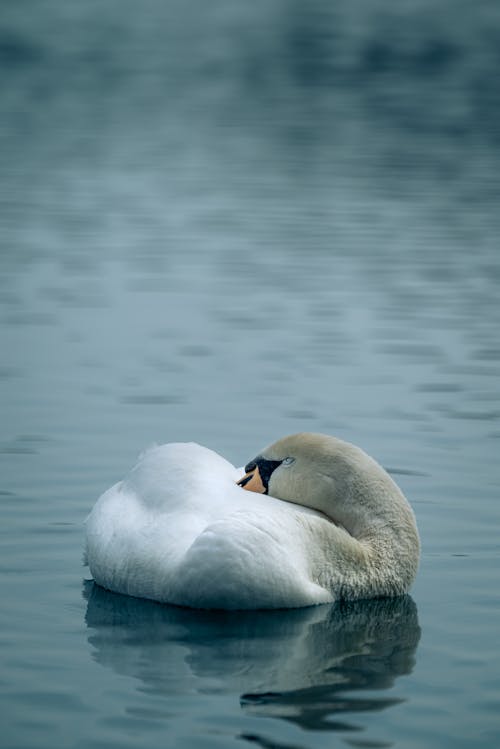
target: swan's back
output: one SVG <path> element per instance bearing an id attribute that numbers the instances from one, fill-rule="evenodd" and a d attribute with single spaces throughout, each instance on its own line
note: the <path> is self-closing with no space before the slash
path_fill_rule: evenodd
<path id="1" fill-rule="evenodd" d="M 98 584 L 116 592 L 182 605 L 203 608 L 244 609 L 301 606 L 333 600 L 330 593 L 310 580 L 307 543 L 310 539 L 311 522 L 327 522 L 306 509 L 273 498 L 253 495 L 240 489 L 235 483 L 242 473 L 216 453 L 193 443 L 181 443 L 154 447 L 144 453 L 125 479 L 112 487 L 101 496 L 87 520 L 87 558 L 91 573 Z"/>

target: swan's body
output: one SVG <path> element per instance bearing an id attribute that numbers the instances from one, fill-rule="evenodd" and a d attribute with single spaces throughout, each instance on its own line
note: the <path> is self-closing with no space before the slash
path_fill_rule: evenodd
<path id="1" fill-rule="evenodd" d="M 247 609 L 294 607 L 329 602 L 339 598 L 366 598 L 407 592 L 418 566 L 419 542 L 413 512 L 396 485 L 382 468 L 358 448 L 328 436 L 303 434 L 279 440 L 248 465 L 246 478 L 221 456 L 197 444 L 170 444 L 152 448 L 143 455 L 127 477 L 100 497 L 87 521 L 87 560 L 95 582 L 113 591 L 169 603 L 200 608 Z M 246 492 L 235 483 L 238 479 L 254 492 Z M 256 492 L 267 491 L 283 499 Z"/>

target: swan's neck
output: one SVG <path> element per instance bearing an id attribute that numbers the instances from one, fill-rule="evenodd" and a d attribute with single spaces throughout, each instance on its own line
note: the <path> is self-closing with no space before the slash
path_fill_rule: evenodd
<path id="1" fill-rule="evenodd" d="M 342 597 L 357 598 L 400 594 L 407 591 L 416 574 L 419 556 L 420 544 L 413 512 L 397 486 L 390 480 L 384 487 L 379 485 L 377 496 L 373 497 L 369 487 L 360 486 L 351 495 L 349 504 L 354 510 L 333 519 L 334 523 L 329 524 L 329 554 L 333 561 L 330 585 L 338 589 Z M 390 495 L 387 502 L 381 502 L 380 492 L 383 488 Z"/>

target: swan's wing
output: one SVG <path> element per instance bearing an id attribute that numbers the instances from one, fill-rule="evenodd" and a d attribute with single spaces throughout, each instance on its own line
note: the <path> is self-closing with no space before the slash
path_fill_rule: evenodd
<path id="1" fill-rule="evenodd" d="M 332 601 L 331 594 L 311 580 L 307 558 L 300 547 L 288 534 L 293 529 L 285 527 L 276 519 L 273 523 L 267 515 L 264 523 L 251 512 L 238 512 L 228 518 L 209 525 L 197 538 L 184 556 L 177 570 L 175 585 L 172 590 L 173 602 L 183 605 L 205 608 L 240 609 L 275 608 L 310 605 Z"/>
<path id="2" fill-rule="evenodd" d="M 124 480 L 110 489 L 99 499 L 87 520 L 87 551 L 90 571 L 99 584 L 116 592 L 199 608 L 251 609 L 301 606 L 332 601 L 332 594 L 319 584 L 314 563 L 315 538 L 304 519 L 308 511 L 304 508 L 266 496 L 245 492 L 236 486 L 237 470 L 220 456 L 197 445 L 173 444 L 149 449 Z"/>

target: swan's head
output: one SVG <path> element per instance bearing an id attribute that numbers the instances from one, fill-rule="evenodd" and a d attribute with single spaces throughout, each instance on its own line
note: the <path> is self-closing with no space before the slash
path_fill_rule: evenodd
<path id="1" fill-rule="evenodd" d="M 283 438 L 260 452 L 245 468 L 246 474 L 238 483 L 243 489 L 266 494 L 320 511 L 355 536 L 359 537 L 379 531 L 386 526 L 403 527 L 418 539 L 413 512 L 400 490 L 383 468 L 359 448 L 351 444 L 327 435 L 308 433 L 300 433 Z"/>

